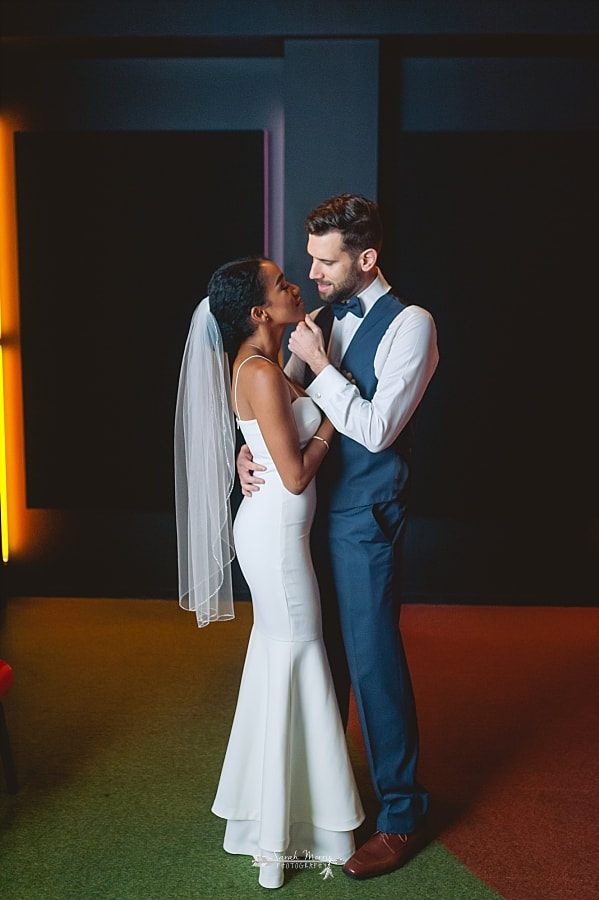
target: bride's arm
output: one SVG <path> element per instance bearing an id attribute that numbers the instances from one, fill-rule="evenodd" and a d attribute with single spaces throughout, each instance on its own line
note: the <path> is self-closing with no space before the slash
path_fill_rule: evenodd
<path id="1" fill-rule="evenodd" d="M 268 363 L 256 362 L 245 375 L 245 395 L 252 398 L 251 403 L 253 415 L 257 420 L 266 445 L 285 487 L 291 492 L 297 494 L 301 493 L 312 479 L 328 451 L 328 446 L 334 434 L 334 428 L 327 418 L 323 419 L 313 439 L 301 450 L 298 432 L 291 405 L 288 385 L 280 369 Z"/>

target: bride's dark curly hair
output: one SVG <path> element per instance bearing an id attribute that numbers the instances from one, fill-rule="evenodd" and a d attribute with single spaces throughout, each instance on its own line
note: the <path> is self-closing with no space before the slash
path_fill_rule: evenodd
<path id="1" fill-rule="evenodd" d="M 265 286 L 263 280 L 262 264 L 266 261 L 264 257 L 246 257 L 224 264 L 215 271 L 211 277 L 208 286 L 210 309 L 217 321 L 222 336 L 224 348 L 232 361 L 237 352 L 242 341 L 253 333 L 255 329 L 249 318 L 252 307 L 264 305 L 265 299 Z"/>

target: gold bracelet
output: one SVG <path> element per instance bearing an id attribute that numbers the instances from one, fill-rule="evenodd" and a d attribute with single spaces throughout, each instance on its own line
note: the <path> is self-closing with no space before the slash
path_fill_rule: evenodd
<path id="1" fill-rule="evenodd" d="M 314 435 L 313 438 L 318 440 L 324 443 L 328 451 L 330 450 L 330 446 L 328 442 L 323 438 L 317 435 Z"/>

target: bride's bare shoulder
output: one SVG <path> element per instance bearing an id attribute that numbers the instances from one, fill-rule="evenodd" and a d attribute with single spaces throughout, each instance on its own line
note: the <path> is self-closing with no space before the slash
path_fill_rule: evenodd
<path id="1" fill-rule="evenodd" d="M 236 359 L 233 370 L 233 377 L 244 393 L 264 392 L 269 394 L 286 389 L 286 380 L 283 372 L 277 364 L 264 357 L 247 355 Z"/>

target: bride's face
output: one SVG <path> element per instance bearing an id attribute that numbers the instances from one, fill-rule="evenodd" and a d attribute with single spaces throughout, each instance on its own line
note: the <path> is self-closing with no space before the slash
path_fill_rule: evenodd
<path id="1" fill-rule="evenodd" d="M 277 323 L 290 324 L 305 320 L 305 309 L 298 286 L 287 281 L 279 267 L 269 260 L 262 263 L 262 270 L 265 300 L 264 306 L 268 308 L 270 318 Z"/>

